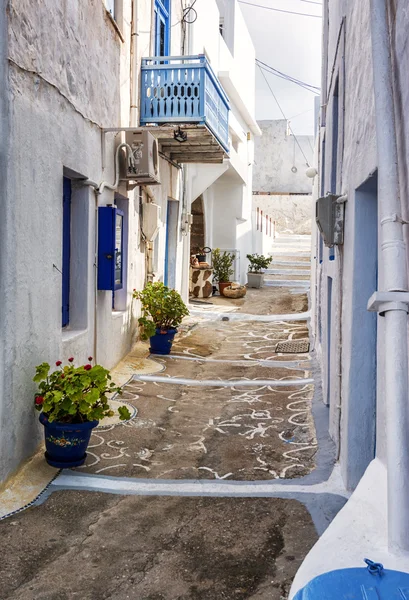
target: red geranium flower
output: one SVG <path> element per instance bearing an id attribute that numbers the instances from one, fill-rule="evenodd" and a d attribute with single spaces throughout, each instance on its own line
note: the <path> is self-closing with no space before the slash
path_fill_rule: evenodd
<path id="1" fill-rule="evenodd" d="M 73 362 L 74 361 L 74 357 L 72 357 L 68 358 L 69 363 L 70 362 Z"/>
<path id="2" fill-rule="evenodd" d="M 58 361 L 55 363 L 57 367 L 61 365 L 62 363 L 62 361 L 58 360 L 60 361 Z"/>
<path id="3" fill-rule="evenodd" d="M 92 365 L 90 364 L 86 364 L 84 367 L 85 370 L 87 371 L 91 369 L 92 369 Z"/>
<path id="4" fill-rule="evenodd" d="M 90 355 L 88 358 L 89 361 L 92 361 L 93 359 L 92 355 L 91 357 Z"/>
<path id="5" fill-rule="evenodd" d="M 65 378 L 65 374 L 61 374 L 61 378 L 64 379 Z"/>
<path id="6" fill-rule="evenodd" d="M 42 405 L 44 401 L 44 397 L 40 396 L 37 396 L 35 399 L 35 404 L 38 405 Z"/>

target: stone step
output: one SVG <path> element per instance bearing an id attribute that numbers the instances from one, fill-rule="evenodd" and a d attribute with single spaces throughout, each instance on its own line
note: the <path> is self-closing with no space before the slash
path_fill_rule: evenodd
<path id="1" fill-rule="evenodd" d="M 306 270 L 302 269 L 298 270 L 282 269 L 269 269 L 265 271 L 266 276 L 267 275 L 304 275 L 309 276 L 310 274 L 310 269 Z"/>
<path id="2" fill-rule="evenodd" d="M 304 280 L 271 280 L 265 279 L 264 281 L 265 285 L 273 287 L 300 287 L 308 289 L 310 285 L 310 279 Z"/>

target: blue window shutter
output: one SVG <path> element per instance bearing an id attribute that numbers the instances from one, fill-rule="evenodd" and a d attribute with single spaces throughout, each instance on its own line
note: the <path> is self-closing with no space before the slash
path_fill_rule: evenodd
<path id="1" fill-rule="evenodd" d="M 98 290 L 109 290 L 114 291 L 115 287 L 115 260 L 116 256 L 115 235 L 116 208 L 106 206 L 98 208 Z"/>
<path id="2" fill-rule="evenodd" d="M 63 233 L 62 256 L 62 327 L 69 325 L 69 307 L 70 285 L 70 257 L 71 235 L 71 180 L 64 177 L 63 182 Z"/>

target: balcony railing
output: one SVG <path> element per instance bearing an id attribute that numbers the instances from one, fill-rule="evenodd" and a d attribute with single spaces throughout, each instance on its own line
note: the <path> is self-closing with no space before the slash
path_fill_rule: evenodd
<path id="1" fill-rule="evenodd" d="M 152 124 L 158 124 L 193 123 L 207 126 L 227 153 L 229 149 L 228 128 L 229 101 L 204 54 L 197 56 L 167 57 L 154 57 L 142 59 L 141 86 L 141 125 Z"/>

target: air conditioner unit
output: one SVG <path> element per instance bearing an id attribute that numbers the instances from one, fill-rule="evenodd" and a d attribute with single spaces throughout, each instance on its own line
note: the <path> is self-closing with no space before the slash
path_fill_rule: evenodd
<path id="1" fill-rule="evenodd" d="M 127 156 L 126 164 L 123 167 L 123 175 L 122 179 L 135 181 L 139 184 L 160 184 L 159 163 L 159 154 L 158 143 L 155 137 L 147 131 L 131 131 L 126 131 L 126 142 L 132 150 L 132 157 Z"/>
<path id="2" fill-rule="evenodd" d="M 154 203 L 143 203 L 142 206 L 142 230 L 148 242 L 153 242 L 157 235 L 160 227 L 160 223 L 161 207 Z"/>
<path id="3" fill-rule="evenodd" d="M 340 196 L 332 194 L 329 194 L 324 197 L 319 198 L 316 202 L 316 222 L 326 246 L 331 247 L 335 245 L 343 244 L 344 230 L 344 203 L 338 202 Z"/>

